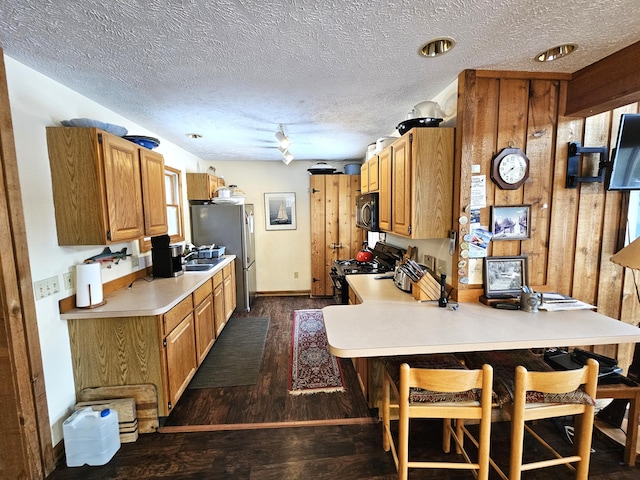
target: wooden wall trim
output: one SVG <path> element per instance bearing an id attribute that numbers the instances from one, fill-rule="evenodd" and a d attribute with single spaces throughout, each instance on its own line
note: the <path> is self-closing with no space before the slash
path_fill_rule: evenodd
<path id="1" fill-rule="evenodd" d="M 568 73 L 554 72 L 533 72 L 515 71 L 493 70 L 467 70 L 475 72 L 476 78 L 488 78 L 511 79 L 538 80 L 571 80 L 572 74 Z"/>
<path id="2" fill-rule="evenodd" d="M 0 394 L 3 399 L 3 419 L 0 423 L 0 462 L 4 478 L 42 479 L 51 473 L 55 467 L 37 322 L 22 203 L 3 51 L 0 50 L 0 249 L 3 253 L 0 262 L 0 273 L 2 280 L 0 290 L 0 348 L 2 352 Z"/>
<path id="3" fill-rule="evenodd" d="M 587 117 L 629 104 L 640 100 L 640 57 L 640 41 L 574 73 L 569 83 L 564 111 L 564 116 L 574 116 Z"/>

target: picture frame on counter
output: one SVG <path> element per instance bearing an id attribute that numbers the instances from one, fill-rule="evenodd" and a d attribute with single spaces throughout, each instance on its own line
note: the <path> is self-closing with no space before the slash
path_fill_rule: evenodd
<path id="1" fill-rule="evenodd" d="M 287 192 L 283 193 L 264 193 L 265 215 L 265 224 L 266 230 L 294 230 L 297 228 L 296 223 L 296 204 L 294 192 Z"/>
<path id="2" fill-rule="evenodd" d="M 531 205 L 512 205 L 510 206 L 491 206 L 491 231 L 493 235 L 492 241 L 509 240 L 522 240 L 530 238 L 531 234 Z"/>
<path id="3" fill-rule="evenodd" d="M 484 293 L 486 298 L 514 298 L 520 295 L 522 291 L 522 287 L 528 285 L 528 258 L 525 256 L 497 256 L 484 258 L 483 278 L 484 282 Z"/>

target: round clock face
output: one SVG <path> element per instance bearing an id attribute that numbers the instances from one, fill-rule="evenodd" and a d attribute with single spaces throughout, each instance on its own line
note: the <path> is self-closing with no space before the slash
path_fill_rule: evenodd
<path id="1" fill-rule="evenodd" d="M 513 190 L 518 188 L 527 180 L 529 173 L 529 160 L 521 149 L 514 148 L 505 148 L 494 158 L 492 163 L 491 178 L 501 189 Z"/>
<path id="2" fill-rule="evenodd" d="M 503 181 L 509 184 L 515 184 L 521 181 L 526 176 L 527 165 L 525 159 L 520 155 L 512 153 L 505 156 L 500 162 L 498 168 L 498 173 Z"/>

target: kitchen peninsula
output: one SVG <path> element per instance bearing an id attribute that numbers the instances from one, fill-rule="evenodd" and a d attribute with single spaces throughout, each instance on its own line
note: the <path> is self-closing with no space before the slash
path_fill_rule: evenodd
<path id="1" fill-rule="evenodd" d="M 640 341 L 640 329 L 590 310 L 574 310 L 532 313 L 496 309 L 477 302 L 460 303 L 457 309 L 439 307 L 437 302 L 417 302 L 411 295 L 396 288 L 392 281 L 375 279 L 376 275 L 351 275 L 346 278 L 361 304 L 353 305 L 340 305 L 324 307 L 323 312 L 330 351 L 336 356 L 352 358 L 437 353 L 516 349 L 626 343 Z"/>
<path id="2" fill-rule="evenodd" d="M 74 309 L 60 314 L 62 319 L 67 320 L 70 338 L 76 394 L 85 388 L 107 386 L 154 384 L 158 392 L 158 416 L 167 416 L 180 397 L 217 338 L 236 307 L 234 255 L 227 255 L 210 270 L 186 273 L 174 278 L 156 278 L 151 281 L 139 280 L 106 296 L 106 304 L 92 309 Z"/>

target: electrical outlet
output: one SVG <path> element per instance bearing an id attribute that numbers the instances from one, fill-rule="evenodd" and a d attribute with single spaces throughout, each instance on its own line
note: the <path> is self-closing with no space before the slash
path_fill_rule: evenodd
<path id="1" fill-rule="evenodd" d="M 300 278 L 299 277 L 299 272 L 294 272 L 293 275 L 294 279 Z"/>
<path id="2" fill-rule="evenodd" d="M 436 262 L 436 272 L 439 274 L 446 274 L 446 262 L 445 260 L 437 259 Z"/>
<path id="3" fill-rule="evenodd" d="M 60 288 L 59 279 L 57 275 L 43 280 L 38 281 L 33 283 L 36 300 L 42 299 L 54 294 L 60 292 Z"/>
<path id="4" fill-rule="evenodd" d="M 427 268 L 433 272 L 435 272 L 436 260 L 434 256 L 429 255 L 425 254 L 423 258 L 423 263 Z"/>
<path id="5" fill-rule="evenodd" d="M 73 280 L 71 272 L 67 272 L 63 274 L 63 282 L 65 290 L 69 290 L 73 289 Z"/>
<path id="6" fill-rule="evenodd" d="M 135 255 L 133 255 L 129 258 L 131 258 L 131 266 L 134 270 L 135 269 L 139 268 L 140 261 L 139 260 L 139 256 Z"/>

